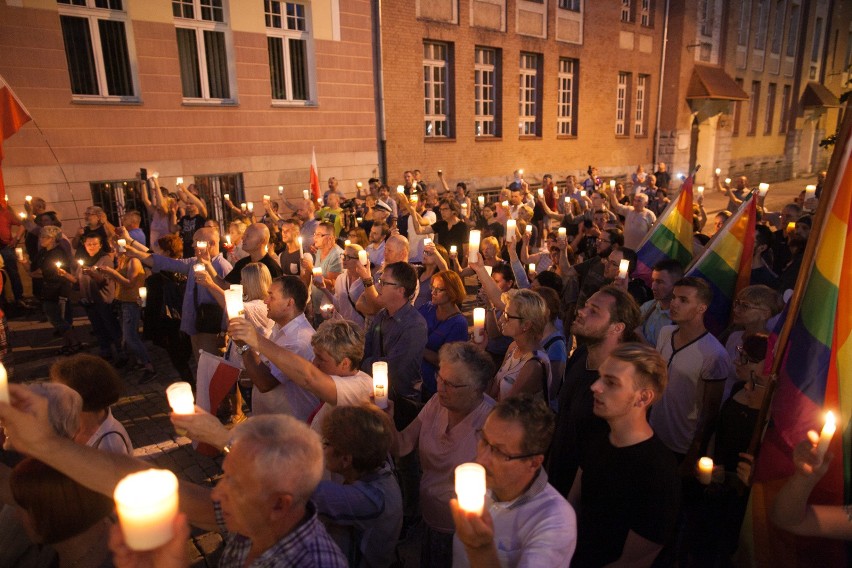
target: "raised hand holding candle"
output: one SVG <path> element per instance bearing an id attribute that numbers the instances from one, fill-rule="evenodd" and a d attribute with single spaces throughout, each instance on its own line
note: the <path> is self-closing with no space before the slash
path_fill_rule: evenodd
<path id="1" fill-rule="evenodd" d="M 4 366 L 0 362 L 0 401 L 8 403 L 10 402 L 10 398 L 8 388 L 8 375 L 6 370 Z"/>
<path id="2" fill-rule="evenodd" d="M 203 272 L 206 270 L 204 265 L 200 263 L 196 263 L 193 267 L 194 272 L 198 273 L 199 272 Z"/>
<path id="3" fill-rule="evenodd" d="M 720 175 L 721 173 L 721 168 L 716 168 L 715 171 L 716 176 Z"/>
<path id="4" fill-rule="evenodd" d="M 21 247 L 16 247 L 15 250 L 16 258 L 19 262 L 24 260 L 23 252 L 23 248 Z"/>
<path id="5" fill-rule="evenodd" d="M 241 203 L 240 207 L 243 212 L 247 211 L 247 207 L 248 209 L 247 203 L 243 202 L 244 203 Z"/>
<path id="6" fill-rule="evenodd" d="M 481 195 L 477 197 L 477 200 L 480 207 L 484 207 L 485 203 L 485 197 Z"/>
<path id="7" fill-rule="evenodd" d="M 403 185 L 398 185 L 396 189 L 397 193 L 402 194 L 405 192 L 405 189 Z"/>
<path id="8" fill-rule="evenodd" d="M 760 183 L 758 187 L 758 193 L 761 198 L 765 197 L 769 189 L 769 184 L 765 183 Z"/>
<path id="9" fill-rule="evenodd" d="M 139 295 L 141 307 L 146 307 L 147 297 L 147 288 L 143 286 L 139 288 Z"/>
<path id="10" fill-rule="evenodd" d="M 732 178 L 725 178 L 725 183 L 726 185 L 730 185 L 732 180 L 730 179 Z"/>
<path id="11" fill-rule="evenodd" d="M 539 198 L 543 198 L 544 196 L 544 190 L 543 188 L 539 188 L 537 191 Z"/>
<path id="12" fill-rule="evenodd" d="M 559 227 L 558 230 L 558 239 L 561 240 L 567 240 L 567 229 L 564 227 Z"/>
<path id="13" fill-rule="evenodd" d="M 523 176 L 524 174 L 524 170 L 522 169 L 518 169 L 518 174 L 519 176 Z"/>
<path id="14" fill-rule="evenodd" d="M 122 253 L 126 252 L 126 243 L 127 245 L 126 239 L 121 238 L 123 239 L 117 239 L 118 251 L 118 252 Z"/>
<path id="15" fill-rule="evenodd" d="M 628 276 L 629 265 L 630 263 L 629 259 L 622 259 L 620 262 L 619 269 L 618 278 L 622 279 L 626 279 Z"/>
<path id="16" fill-rule="evenodd" d="M 224 193 L 226 194 L 223 194 L 223 199 L 226 200 L 230 200 L 230 195 L 228 193 Z"/>
<path id="17" fill-rule="evenodd" d="M 482 343 L 485 339 L 485 309 L 481 307 L 473 309 L 473 339 L 474 343 Z"/>
<path id="18" fill-rule="evenodd" d="M 230 288 L 223 291 L 228 319 L 240 317 L 244 315 L 243 288 L 241 285 L 234 285 L 232 284 Z"/>
<path id="19" fill-rule="evenodd" d="M 469 255 L 468 262 L 478 262 L 478 253 L 480 245 L 481 239 L 481 231 L 477 230 L 471 230 L 469 234 Z"/>
<path id="20" fill-rule="evenodd" d="M 247 204 L 247 208 L 248 212 L 252 213 L 254 208 L 254 206 L 253 202 L 248 202 Z"/>
<path id="21" fill-rule="evenodd" d="M 711 484 L 714 465 L 714 463 L 712 459 L 708 457 L 703 457 L 698 460 L 698 478 L 699 482 L 705 485 Z"/>
<path id="22" fill-rule="evenodd" d="M 360 263 L 364 266 L 368 266 L 369 262 L 368 255 L 366 250 L 359 250 L 358 253 L 358 258 Z"/>
<path id="23" fill-rule="evenodd" d="M 26 195 L 25 197 L 25 201 L 27 202 L 31 202 L 32 200 L 32 196 L 30 195 Z"/>
<path id="24" fill-rule="evenodd" d="M 310 194 L 308 190 L 303 190 L 303 197 L 305 200 L 309 200 L 310 198 Z"/>
<path id="25" fill-rule="evenodd" d="M 363 183 L 359 181 L 357 182 L 356 183 L 356 188 L 360 190 L 361 189 L 363 188 Z"/>
<path id="26" fill-rule="evenodd" d="M 114 493 L 114 498 L 122 532 L 126 543 L 129 549 L 143 551 L 152 550 L 166 544 L 173 536 L 174 519 L 178 510 L 178 480 L 172 471 L 158 469 L 151 469 L 128 475 L 117 484 Z"/>
<path id="27" fill-rule="evenodd" d="M 616 182 L 613 178 L 609 183 L 611 191 L 612 190 L 614 190 L 616 185 Z"/>
<path id="28" fill-rule="evenodd" d="M 387 362 L 381 361 L 375 361 L 372 366 L 373 387 L 374 401 L 377 407 L 384 409 L 388 407 L 388 366 Z"/>
<path id="29" fill-rule="evenodd" d="M 177 185 L 181 185 L 184 183 L 184 179 L 181 177 L 177 177 L 176 179 L 176 183 Z"/>
<path id="30" fill-rule="evenodd" d="M 486 474 L 483 466 L 476 463 L 467 463 L 459 465 L 455 469 L 455 490 L 458 500 L 459 508 L 466 512 L 474 513 L 478 515 L 482 514 L 484 507 L 486 488 Z"/>
<path id="31" fill-rule="evenodd" d="M 816 187 L 815 185 L 807 185 L 805 189 L 805 201 L 806 201 L 815 197 Z"/>
<path id="32" fill-rule="evenodd" d="M 704 186 L 698 186 L 697 188 L 697 192 L 698 196 L 703 196 L 704 190 L 705 189 Z"/>
<path id="33" fill-rule="evenodd" d="M 825 422 L 820 434 L 819 441 L 817 445 L 816 452 L 818 459 L 822 462 L 827 451 L 833 436 L 836 430 L 836 421 L 833 412 L 830 411 L 826 413 Z"/>
<path id="34" fill-rule="evenodd" d="M 514 242 L 516 236 L 517 222 L 513 219 L 508 219 L 506 225 L 506 239 L 505 237 L 506 242 Z"/>
<path id="35" fill-rule="evenodd" d="M 502 207 L 507 208 L 509 207 L 509 202 L 506 200 L 501 203 Z"/>
<path id="36" fill-rule="evenodd" d="M 457 246 L 455 245 L 451 245 L 450 250 L 451 251 L 449 251 L 451 255 L 456 255 L 457 253 Z"/>
<path id="37" fill-rule="evenodd" d="M 269 202 L 271 198 L 271 196 L 269 195 L 263 195 L 262 201 L 263 200 L 265 202 Z"/>
<path id="38" fill-rule="evenodd" d="M 197 241 L 196 244 L 196 248 L 201 249 L 205 249 L 208 247 L 208 243 L 205 241 Z"/>

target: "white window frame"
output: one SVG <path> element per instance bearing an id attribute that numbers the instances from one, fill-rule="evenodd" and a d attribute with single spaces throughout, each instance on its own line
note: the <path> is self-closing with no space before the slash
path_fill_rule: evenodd
<path id="1" fill-rule="evenodd" d="M 452 138 L 451 121 L 450 92 L 451 84 L 449 60 L 450 56 L 450 43 L 427 40 L 423 42 L 424 50 L 423 58 L 424 80 L 424 137 L 429 138 Z M 444 97 L 435 96 L 435 87 L 442 83 L 444 87 L 443 91 Z M 435 57 L 435 50 L 439 47 L 443 48 L 445 58 L 441 59 Z M 443 70 L 442 77 L 442 82 L 435 81 L 435 71 Z M 434 110 L 440 105 L 445 112 L 441 113 Z M 438 127 L 443 124 L 443 128 Z"/>
<path id="2" fill-rule="evenodd" d="M 621 10 L 620 15 L 620 21 L 624 23 L 633 23 L 634 19 L 633 20 L 632 5 L 632 0 L 622 0 Z"/>
<path id="3" fill-rule="evenodd" d="M 715 22 L 716 4 L 715 0 L 699 0 L 699 30 L 701 35 L 705 37 L 713 37 L 714 33 Z"/>
<path id="4" fill-rule="evenodd" d="M 128 25 L 127 9 L 126 5 L 129 0 L 122 0 L 122 10 L 96 7 L 95 0 L 85 0 L 87 6 L 81 6 L 57 2 L 59 15 L 79 18 L 87 20 L 92 44 L 92 54 L 95 66 L 96 78 L 99 94 L 95 95 L 72 93 L 72 100 L 76 102 L 140 102 L 137 72 L 137 61 L 132 26 Z M 110 95 L 108 85 L 106 69 L 98 24 L 98 20 L 109 20 L 123 23 L 128 57 L 130 79 L 133 91 L 133 95 Z"/>
<path id="5" fill-rule="evenodd" d="M 519 115 L 518 120 L 520 137 L 540 137 L 539 120 L 540 106 L 538 101 L 540 85 L 538 74 L 541 55 L 527 52 L 521 52 L 519 60 Z"/>
<path id="6" fill-rule="evenodd" d="M 626 72 L 618 72 L 616 99 L 616 111 L 615 132 L 616 136 L 628 136 L 627 125 L 629 121 L 628 94 L 631 74 Z"/>
<path id="7" fill-rule="evenodd" d="M 652 14 L 652 0 L 641 0 L 639 7 L 639 17 L 640 25 L 644 27 L 652 27 L 653 23 Z"/>
<path id="8" fill-rule="evenodd" d="M 201 19 L 201 0 L 190 0 L 194 9 L 194 18 L 173 17 L 175 28 L 191 30 L 195 33 L 199 71 L 199 79 L 201 90 L 201 97 L 191 97 L 183 96 L 183 104 L 235 104 L 237 99 L 236 69 L 235 68 L 233 40 L 230 27 L 230 21 L 229 0 L 222 0 L 223 22 Z M 206 57 L 204 35 L 205 31 L 219 32 L 223 34 L 225 45 L 227 66 L 226 70 L 229 90 L 229 98 L 213 98 L 210 94 L 208 67 Z M 182 0 L 185 4 L 188 0 Z"/>
<path id="9" fill-rule="evenodd" d="M 576 12 L 582 12 L 582 0 L 559 0 L 558 5 L 559 8 L 565 10 Z"/>
<path id="10" fill-rule="evenodd" d="M 578 79 L 577 75 L 579 60 L 571 58 L 560 58 L 558 71 L 557 130 L 557 136 L 577 136 L 577 111 L 576 104 L 578 84 Z"/>
<path id="11" fill-rule="evenodd" d="M 633 132 L 634 136 L 647 136 L 647 112 L 648 106 L 647 102 L 648 92 L 649 75 L 639 74 L 637 78 L 635 95 L 636 97 L 634 108 L 634 127 Z"/>
<path id="12" fill-rule="evenodd" d="M 476 137 L 483 138 L 500 137 L 500 132 L 498 118 L 498 111 L 499 97 L 498 92 L 499 56 L 498 49 L 476 45 L 475 50 L 474 102 L 475 128 L 474 132 Z M 492 112 L 487 114 L 484 110 L 489 104 Z M 485 54 L 490 54 L 491 58 L 490 62 L 486 60 Z M 490 98 L 485 94 L 490 92 Z"/>
<path id="13" fill-rule="evenodd" d="M 275 98 L 275 94 L 270 84 L 272 105 L 278 107 L 307 106 L 316 106 L 316 74 L 311 4 L 303 2 L 289 2 L 285 0 L 267 0 L 273 4 L 278 4 L 281 8 L 280 16 L 282 23 L 281 27 L 266 26 L 266 32 L 267 38 L 279 38 L 282 43 L 282 49 L 283 69 L 279 70 L 285 80 L 285 99 Z M 307 95 L 305 99 L 294 99 L 291 63 L 290 43 L 291 39 L 305 42 L 305 50 L 306 54 L 305 65 L 307 77 L 306 83 Z M 292 29 L 287 26 L 287 20 L 286 9 L 288 4 L 299 5 L 304 9 L 304 20 L 305 30 Z M 273 62 L 269 61 L 271 67 Z"/>

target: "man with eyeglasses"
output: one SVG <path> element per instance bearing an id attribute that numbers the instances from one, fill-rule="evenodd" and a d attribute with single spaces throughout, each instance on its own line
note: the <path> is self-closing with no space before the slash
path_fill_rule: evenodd
<path id="1" fill-rule="evenodd" d="M 327 288 L 333 289 L 336 278 L 342 271 L 341 255 L 344 251 L 335 242 L 334 226 L 327 222 L 320 222 L 313 236 L 316 253 L 313 263 L 307 260 L 303 260 L 306 277 L 311 277 L 313 267 L 319 267 L 322 271 L 322 277 Z M 311 293 L 311 300 L 314 314 L 320 313 L 320 306 L 323 300 L 323 295 L 319 290 L 312 286 Z"/>
<path id="2" fill-rule="evenodd" d="M 541 466 L 554 428 L 553 414 L 545 403 L 528 396 L 508 398 L 496 405 L 479 431 L 476 462 L 485 468 L 488 493 L 482 516 L 461 510 L 455 498 L 450 502 L 456 529 L 453 550 L 453 567 L 532 566 L 568 566 L 575 551 L 577 532 L 576 516 L 573 508 L 548 482 L 547 474 Z"/>

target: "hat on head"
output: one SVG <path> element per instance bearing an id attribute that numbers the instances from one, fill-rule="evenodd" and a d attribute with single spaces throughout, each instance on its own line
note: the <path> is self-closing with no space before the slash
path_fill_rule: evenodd
<path id="1" fill-rule="evenodd" d="M 384 202 L 380 200 L 378 200 L 373 208 L 375 211 L 375 209 L 379 209 L 384 211 L 390 214 L 392 213 L 392 209 L 389 205 Z"/>

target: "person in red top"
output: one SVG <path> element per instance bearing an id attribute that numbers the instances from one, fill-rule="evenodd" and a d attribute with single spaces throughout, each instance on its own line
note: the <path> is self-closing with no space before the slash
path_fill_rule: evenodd
<path id="1" fill-rule="evenodd" d="M 0 254 L 4 262 L 6 271 L 10 280 L 14 297 L 16 303 L 20 303 L 23 295 L 23 286 L 19 275 L 15 251 L 15 247 L 19 244 L 22 234 L 22 225 L 21 221 L 15 213 L 4 200 L 0 200 Z"/>

